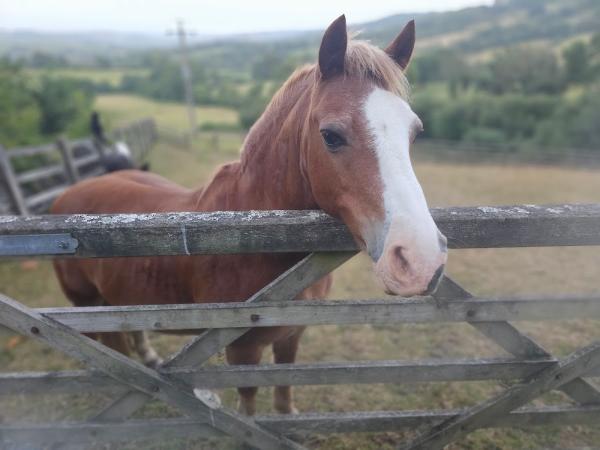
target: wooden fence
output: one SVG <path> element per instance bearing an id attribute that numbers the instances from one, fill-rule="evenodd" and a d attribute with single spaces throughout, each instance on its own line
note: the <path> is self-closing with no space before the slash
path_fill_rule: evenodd
<path id="1" fill-rule="evenodd" d="M 0 256 L 90 257 L 275 252 L 306 252 L 307 256 L 245 302 L 149 306 L 32 309 L 0 294 L 0 323 L 18 333 L 40 340 L 86 364 L 87 371 L 6 373 L 0 374 L 0 395 L 102 392 L 114 396 L 114 401 L 86 421 L 42 424 L 0 424 L 0 443 L 9 448 L 64 443 L 75 446 L 140 439 L 165 439 L 228 435 L 260 449 L 302 449 L 302 435 L 317 433 L 376 432 L 421 427 L 424 431 L 405 447 L 412 449 L 437 449 L 481 427 L 526 427 L 542 425 L 597 424 L 600 420 L 600 393 L 587 377 L 600 376 L 600 339 L 559 360 L 509 322 L 515 320 L 600 319 L 600 297 L 490 299 L 475 297 L 446 276 L 434 297 L 409 299 L 290 302 L 298 293 L 352 257 L 358 250 L 343 224 L 317 211 L 182 213 L 131 215 L 0 217 Z M 435 359 L 416 361 L 365 361 L 300 364 L 268 364 L 257 366 L 201 366 L 212 356 L 253 327 L 308 324 L 403 323 L 407 322 L 466 322 L 511 354 L 512 358 L 476 359 Z M 477 380 L 519 381 L 484 402 L 468 408 L 446 410 L 307 413 L 292 416 L 262 415 L 252 420 L 193 393 L 193 388 L 207 389 L 249 386 L 466 381 Z M 600 245 L 600 204 L 590 205 L 523 206 L 434 209 L 432 214 L 453 249 L 537 246 L 575 246 Z M 191 329 L 205 329 L 157 370 L 150 369 L 83 336 L 81 332 Z M 180 411 L 182 417 L 145 420 L 128 418 L 151 399 L 159 399 Z M 556 406 L 524 406 L 554 388 L 566 393 L 575 403 Z"/>
<path id="2" fill-rule="evenodd" d="M 44 212 L 50 203 L 70 185 L 80 180 L 102 174 L 105 170 L 100 161 L 110 149 L 93 138 L 88 138 L 70 141 L 62 138 L 53 143 L 40 146 L 14 149 L 5 151 L 0 144 L 0 170 L 4 183 L 0 183 L 0 204 L 0 213 L 17 213 L 23 215 Z M 135 161 L 142 161 L 156 139 L 156 128 L 153 119 L 144 119 L 115 130 L 110 137 L 114 140 L 125 142 L 131 150 Z M 18 165 L 28 159 L 36 167 L 23 171 L 17 171 Z M 33 162 L 30 158 L 40 158 L 41 161 Z"/>

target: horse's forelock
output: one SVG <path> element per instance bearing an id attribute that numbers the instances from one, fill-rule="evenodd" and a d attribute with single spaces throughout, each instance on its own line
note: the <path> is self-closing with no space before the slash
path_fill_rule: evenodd
<path id="1" fill-rule="evenodd" d="M 357 77 L 370 80 L 377 84 L 381 88 L 391 92 L 405 100 L 408 100 L 410 95 L 410 89 L 408 81 L 401 67 L 381 49 L 364 40 L 350 40 L 347 49 L 345 63 L 345 72 L 347 76 Z"/>

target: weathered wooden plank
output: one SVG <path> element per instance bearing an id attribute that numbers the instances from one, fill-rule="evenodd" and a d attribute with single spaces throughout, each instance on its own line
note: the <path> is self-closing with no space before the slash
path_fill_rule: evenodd
<path id="1" fill-rule="evenodd" d="M 510 323 L 501 321 L 493 322 L 469 322 L 473 327 L 511 354 L 519 358 L 527 359 L 538 358 L 548 358 L 552 356 L 531 338 L 523 334 Z M 560 387 L 562 391 L 581 404 L 587 404 L 600 403 L 600 393 L 594 385 L 583 379 L 578 378 Z M 434 297 L 439 307 L 443 309 L 447 306 L 448 298 L 461 298 L 470 302 L 474 296 L 445 275 Z"/>
<path id="2" fill-rule="evenodd" d="M 546 358 L 551 356 L 546 351 L 530 338 L 522 333 L 509 323 L 504 321 L 498 321 L 496 322 L 472 322 L 471 325 L 480 332 L 509 353 L 519 358 Z M 453 301 L 459 299 L 467 301 L 473 301 L 476 297 L 445 275 L 433 296 L 440 308 L 445 309 L 448 301 Z"/>
<path id="3" fill-rule="evenodd" d="M 413 450 L 428 450 L 439 449 L 475 430 L 492 424 L 497 417 L 505 415 L 547 392 L 573 380 L 581 376 L 591 369 L 600 365 L 600 340 L 572 353 L 558 364 L 545 369 L 530 377 L 520 384 L 515 385 L 486 401 L 467 409 L 456 416 L 433 426 L 430 430 L 418 437 L 405 448 Z"/>
<path id="4" fill-rule="evenodd" d="M 246 303 L 256 303 L 266 301 L 281 301 L 294 297 L 352 257 L 354 253 L 331 254 L 327 253 L 317 253 L 308 255 L 281 275 L 248 299 Z M 180 367 L 189 367 L 203 363 L 226 346 L 246 333 L 251 328 L 237 328 L 233 329 L 208 329 L 191 341 L 162 365 L 162 369 L 170 369 Z M 133 391 L 117 400 L 94 417 L 99 420 L 116 420 L 128 417 L 141 407 L 148 401 L 148 397 L 141 393 Z"/>
<path id="5" fill-rule="evenodd" d="M 83 257 L 235 253 L 341 251 L 356 251 L 357 247 L 345 226 L 335 219 L 319 211 L 251 211 L 241 212 L 184 213 L 50 216 L 30 217 L 26 221 L 7 217 L 0 221 L 0 234 L 29 234 L 53 232 L 70 232 L 81 244 L 76 256 Z M 449 237 L 451 248 L 471 248 L 581 245 L 600 245 L 600 204 L 587 205 L 483 207 L 435 209 L 432 212 L 440 228 Z"/>
<path id="6" fill-rule="evenodd" d="M 27 156 L 32 156 L 40 154 L 49 153 L 57 151 L 56 145 L 52 143 L 53 144 L 46 144 L 35 147 L 27 147 L 11 149 L 8 153 L 10 158 L 15 158 Z"/>
<path id="7" fill-rule="evenodd" d="M 69 141 L 72 147 L 78 146 L 85 147 L 92 149 L 93 147 L 93 137 L 86 137 L 88 138 L 83 138 L 71 140 Z"/>
<path id="8" fill-rule="evenodd" d="M 7 187 L 10 198 L 18 214 L 23 215 L 27 215 L 29 211 L 19 184 L 16 178 L 9 155 L 0 144 L 0 173 L 3 177 Z"/>
<path id="9" fill-rule="evenodd" d="M 463 381 L 482 381 L 493 380 L 508 381 L 527 377 L 556 363 L 554 359 L 523 360 L 508 359 L 432 359 L 415 361 L 367 361 L 227 366 L 213 366 L 191 369 L 184 368 L 164 369 L 162 373 L 178 378 L 197 388 L 210 389 L 256 386 L 360 384 L 389 383 L 409 383 Z M 25 372 L 0 374 L 0 395 L 27 394 L 45 394 L 91 392 L 122 392 L 123 386 L 102 373 L 95 371 L 73 371 L 71 372 Z M 586 376 L 600 376 L 600 369 L 594 368 Z"/>
<path id="10" fill-rule="evenodd" d="M 6 450 L 19 450 L 25 448 L 53 448 L 50 444 L 59 444 L 59 448 L 63 449 L 65 444 L 71 445 L 66 448 L 77 448 L 95 443 L 113 443 L 151 440 L 161 442 L 171 442 L 178 439 L 203 438 L 223 438 L 223 434 L 206 423 L 183 418 L 181 419 L 158 419 L 147 421 L 134 420 L 123 423 L 88 422 L 74 423 L 61 423 L 42 425 L 0 425 L 0 447 Z"/>
<path id="11" fill-rule="evenodd" d="M 79 179 L 79 175 L 77 166 L 75 164 L 71 149 L 70 143 L 64 138 L 59 138 L 57 141 L 57 147 L 62 157 L 65 168 L 65 172 L 70 183 L 72 184 L 76 183 Z"/>
<path id="12" fill-rule="evenodd" d="M 314 253 L 307 256 L 259 291 L 243 303 L 245 306 L 273 302 L 279 305 L 301 294 L 304 290 L 323 278 L 355 255 L 352 251 L 337 254 L 327 253 Z M 229 344 L 251 330 L 252 325 L 247 327 L 235 328 L 207 329 L 179 352 L 166 362 L 165 367 L 182 367 L 202 364 Z"/>
<path id="13" fill-rule="evenodd" d="M 42 204 L 47 203 L 53 200 L 65 191 L 69 186 L 65 184 L 61 184 L 35 194 L 26 198 L 25 201 L 28 208 L 30 208 Z M 5 234 L 1 230 L 0 234 Z M 61 234 L 61 231 L 56 233 Z M 10 217 L 9 215 L 4 217 Z"/>
<path id="14" fill-rule="evenodd" d="M 395 431 L 402 428 L 417 428 L 423 426 L 432 425 L 459 415 L 465 411 L 460 409 L 450 410 L 400 411 L 383 411 L 340 413 L 309 413 L 283 416 L 279 415 L 257 416 L 257 422 L 273 431 L 291 435 L 316 433 L 320 434 L 366 432 L 378 432 Z M 527 429 L 532 426 L 558 425 L 563 426 L 579 424 L 595 426 L 600 418 L 600 406 L 575 407 L 569 406 L 561 406 L 534 408 L 524 408 L 503 416 L 494 418 L 489 427 L 507 427 Z"/>
<path id="15" fill-rule="evenodd" d="M 46 445 L 56 442 L 65 442 L 73 444 L 124 442 L 143 440 L 163 441 L 185 437 L 185 439 L 218 437 L 223 436 L 202 422 L 184 418 L 168 419 L 132 420 L 120 423 L 90 422 L 73 422 L 32 425 L 0 425 L 0 442 L 7 446 L 25 442 L 35 445 Z M 414 411 L 383 411 L 340 413 L 308 413 L 293 415 L 264 415 L 256 417 L 256 423 L 274 432 L 288 435 L 394 431 L 403 428 L 413 428 L 435 424 L 459 415 L 464 410 L 453 409 L 449 410 Z M 554 406 L 539 408 L 526 408 L 495 419 L 489 426 L 496 427 L 527 428 L 533 426 L 558 426 L 581 425 L 595 426 L 600 420 L 600 406 L 581 407 L 565 406 Z"/>
<path id="16" fill-rule="evenodd" d="M 64 166 L 60 164 L 51 165 L 23 172 L 17 175 L 17 181 L 20 183 L 25 183 L 35 181 L 42 179 L 48 178 L 59 175 L 64 175 L 65 171 Z"/>
<path id="17" fill-rule="evenodd" d="M 47 343 L 70 356 L 101 371 L 128 386 L 141 391 L 148 395 L 161 400 L 180 410 L 188 416 L 202 421 L 227 434 L 256 447 L 268 449 L 301 449 L 301 446 L 285 438 L 277 436 L 259 426 L 251 419 L 220 408 L 211 408 L 195 396 L 191 386 L 150 369 L 107 347 L 53 320 L 43 316 L 0 293 L 0 323 L 20 333 Z"/>
<path id="18" fill-rule="evenodd" d="M 86 371 L 81 370 L 77 371 L 47 372 L 24 372 L 0 373 L 0 395 L 16 395 L 25 394 L 29 395 L 50 394 L 102 393 L 111 393 L 127 390 L 127 388 L 102 372 L 94 370 Z"/>
<path id="19" fill-rule="evenodd" d="M 396 298 L 372 300 L 345 300 L 281 302 L 277 301 L 213 303 L 195 304 L 86 307 L 41 308 L 37 311 L 81 332 L 93 332 L 155 330 L 264 327 L 282 325 L 371 324 L 449 322 L 489 322 L 526 320 L 531 321 L 573 319 L 600 319 L 600 297 L 543 297 L 541 298 L 503 299 L 477 298 L 449 301 L 441 309 L 429 298 Z M 289 301 L 292 294 L 284 294 Z"/>

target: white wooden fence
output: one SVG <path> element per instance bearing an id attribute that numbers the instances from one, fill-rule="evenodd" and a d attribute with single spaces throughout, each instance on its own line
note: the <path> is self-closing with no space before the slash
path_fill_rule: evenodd
<path id="1" fill-rule="evenodd" d="M 0 395 L 52 393 L 103 392 L 114 396 L 114 401 L 89 419 L 78 422 L 39 424 L 0 424 L 0 443 L 9 448 L 63 443 L 81 446 L 96 442 L 121 442 L 126 440 L 228 435 L 260 449 L 300 449 L 305 434 L 388 431 L 427 426 L 427 430 L 406 446 L 412 449 L 437 449 L 481 427 L 507 426 L 524 428 L 539 425 L 597 424 L 600 420 L 600 393 L 588 377 L 600 376 L 600 339 L 560 360 L 509 323 L 514 320 L 544 320 L 578 318 L 600 319 L 600 297 L 478 299 L 446 277 L 433 298 L 374 300 L 286 302 L 350 258 L 358 250 L 343 224 L 320 212 L 290 211 L 81 216 L 0 217 L 0 256 L 93 257 L 306 251 L 306 257 L 243 303 L 118 307 L 32 309 L 0 294 L 0 323 L 16 332 L 43 341 L 86 364 L 87 371 L 7 373 L 0 374 Z M 369 361 L 205 367 L 201 364 L 253 327 L 308 324 L 401 323 L 410 322 L 465 322 L 512 354 L 512 358 L 478 359 L 438 359 L 415 361 Z M 448 410 L 312 413 L 289 416 L 259 416 L 252 420 L 228 409 L 196 398 L 193 387 L 209 389 L 248 386 L 464 381 L 478 380 L 520 381 L 487 400 L 470 408 Z M 600 245 L 600 204 L 434 209 L 433 215 L 452 248 Z M 205 329 L 155 372 L 79 333 L 97 331 L 168 330 L 193 328 Z M 129 417 L 151 399 L 158 399 L 181 411 L 182 417 L 134 421 Z M 524 407 L 532 400 L 556 388 L 567 394 L 576 403 L 562 406 Z"/>

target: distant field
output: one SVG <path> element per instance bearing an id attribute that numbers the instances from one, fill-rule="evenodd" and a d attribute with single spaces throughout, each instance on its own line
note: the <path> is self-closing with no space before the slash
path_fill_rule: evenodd
<path id="1" fill-rule="evenodd" d="M 415 166 L 431 206 L 539 203 L 600 202 L 600 171 L 531 166 L 476 165 L 418 161 Z M 498 296 L 600 292 L 600 252 L 598 248 L 542 248 L 538 249 L 455 250 L 450 253 L 448 269 L 450 275 L 476 294 Z M 322 326 L 309 328 L 304 336 L 299 361 L 325 361 L 507 356 L 503 351 L 467 326 L 459 324 L 390 326 Z M 299 387 L 295 392 L 300 411 L 380 410 L 464 407 L 483 400 L 500 388 L 493 382 L 405 384 L 397 384 Z M 241 136 L 219 133 L 219 148 L 216 152 L 209 139 L 198 139 L 189 151 L 160 142 L 149 156 L 154 171 L 192 188 L 208 180 L 217 165 L 238 158 Z M 600 429 L 580 426 L 559 428 L 541 427 L 521 431 L 515 428 L 478 431 L 448 449 L 519 449 L 592 447 L 600 444 Z M 56 282 L 49 262 L 40 262 L 37 266 L 18 262 L 0 262 L 0 284 L 2 291 L 31 306 L 59 306 L 67 304 Z M 20 396 L 0 398 L 0 410 L 6 420 L 77 419 L 90 414 L 109 399 L 89 395 L 76 397 L 37 397 L 33 403 Z M 518 327 L 560 356 L 598 337 L 599 322 L 578 320 L 534 323 L 516 323 Z M 73 369 L 79 365 L 31 340 L 11 340 L 9 336 L 0 336 L 0 367 L 7 371 Z M 130 96 L 100 96 L 97 107 L 116 124 L 143 116 L 155 116 L 161 124 L 185 129 L 185 113 L 181 105 L 161 104 Z M 385 296 L 373 277 L 370 260 L 359 255 L 337 271 L 331 298 L 380 298 Z M 394 449 L 401 440 L 413 435 L 414 429 L 396 433 L 343 435 L 311 438 L 304 443 L 310 448 L 325 450 L 351 449 L 364 450 Z M 232 443 L 210 443 L 183 439 L 164 443 L 130 444 L 128 449 L 235 449 Z M 160 353 L 166 355 L 180 347 L 189 338 L 154 334 L 150 337 Z M 237 119 L 234 111 L 217 108 L 198 108 L 199 120 L 211 116 L 230 123 Z M 271 394 L 269 389 L 260 389 L 259 412 L 271 412 Z M 167 414 L 166 408 L 154 403 L 144 409 L 140 416 Z M 220 391 L 227 406 L 235 406 L 235 391 Z M 567 401 L 562 394 L 552 393 L 544 398 L 550 403 Z M 224 362 L 222 356 L 214 359 L 214 363 Z M 271 358 L 266 351 L 265 362 Z"/>
<path id="2" fill-rule="evenodd" d="M 513 47 L 522 47 L 527 48 L 532 47 L 537 48 L 548 49 L 555 53 L 558 58 L 562 57 L 562 52 L 570 45 L 578 41 L 589 42 L 593 34 L 591 33 L 582 33 L 568 38 L 558 43 L 555 42 L 549 39 L 542 39 L 530 40 L 516 45 Z M 471 53 L 467 55 L 467 60 L 474 63 L 484 63 L 493 59 L 495 55 L 506 50 L 505 47 L 488 48 L 478 52 Z"/>
<path id="3" fill-rule="evenodd" d="M 106 83 L 114 87 L 119 86 L 124 76 L 131 75 L 142 76 L 149 72 L 145 69 L 136 69 L 130 68 L 120 69 L 121 68 L 110 69 L 59 68 L 61 69 L 28 69 L 27 72 L 36 76 L 45 76 L 79 79 L 89 80 L 95 83 Z"/>
<path id="4" fill-rule="evenodd" d="M 95 107 L 111 125 L 118 126 L 142 117 L 152 117 L 157 121 L 158 125 L 174 131 L 185 132 L 188 128 L 187 110 L 183 104 L 171 102 L 160 102 L 136 96 L 135 95 L 101 95 L 97 97 Z M 235 110 L 223 107 L 201 106 L 195 108 L 198 126 L 209 124 L 229 126 L 235 127 L 238 123 L 238 114 Z"/>

